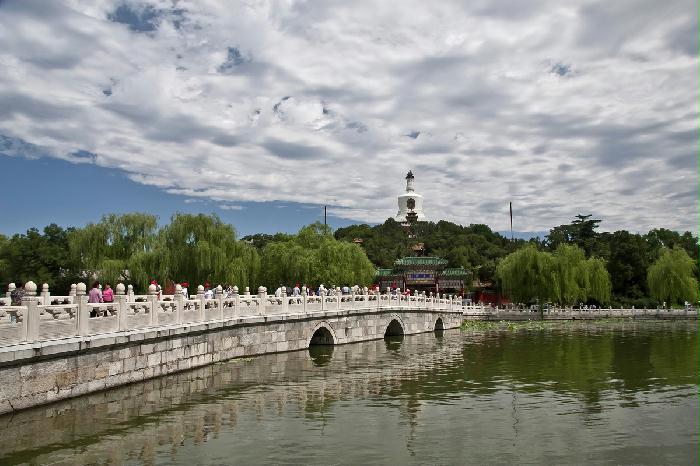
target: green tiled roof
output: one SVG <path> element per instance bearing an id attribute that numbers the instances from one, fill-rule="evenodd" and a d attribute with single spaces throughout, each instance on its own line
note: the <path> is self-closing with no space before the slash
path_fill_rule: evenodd
<path id="1" fill-rule="evenodd" d="M 393 275 L 393 273 L 392 269 L 380 268 L 378 270 L 377 268 L 376 276 L 379 277 L 389 276 Z"/>
<path id="2" fill-rule="evenodd" d="M 449 268 L 445 269 L 442 271 L 441 276 L 460 277 L 466 277 L 470 275 L 469 271 L 461 267 L 457 268 Z"/>
<path id="3" fill-rule="evenodd" d="M 434 266 L 443 267 L 447 265 L 448 261 L 444 259 L 436 257 L 406 257 L 395 260 L 395 266 Z"/>

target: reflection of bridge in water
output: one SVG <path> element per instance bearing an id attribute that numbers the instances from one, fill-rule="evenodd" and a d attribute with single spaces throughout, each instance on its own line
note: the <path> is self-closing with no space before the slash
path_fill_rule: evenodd
<path id="1" fill-rule="evenodd" d="M 308 350 L 264 355 L 249 359 L 236 359 L 85 396 L 78 399 L 61 401 L 41 409 L 28 410 L 0 418 L 0 427 L 4 434 L 4 441 L 0 447 L 0 461 L 11 451 L 21 451 L 41 462 L 43 452 L 76 448 L 79 444 L 85 451 L 70 459 L 78 463 L 90 463 L 112 458 L 115 462 L 127 450 L 143 461 L 149 461 L 159 445 L 170 445 L 175 451 L 186 437 L 196 444 L 206 443 L 207 437 L 217 436 L 221 428 L 235 429 L 238 417 L 244 413 L 260 420 L 268 414 L 279 415 L 290 409 L 309 417 L 322 416 L 335 401 L 391 395 L 410 379 L 422 383 L 447 366 L 460 366 L 462 349 L 460 344 L 446 344 L 442 330 L 420 339 L 395 337 L 349 346 L 316 346 Z M 404 415 L 411 415 L 410 399 L 402 401 Z"/>

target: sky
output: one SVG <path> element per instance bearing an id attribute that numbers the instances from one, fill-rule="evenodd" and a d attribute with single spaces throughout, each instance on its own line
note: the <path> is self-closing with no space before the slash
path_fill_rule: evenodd
<path id="1" fill-rule="evenodd" d="M 136 211 L 155 213 L 163 223 L 176 211 L 216 213 L 242 233 L 295 231 L 302 225 L 322 219 L 322 206 L 327 204 L 331 226 L 381 222 L 397 213 L 396 197 L 404 190 L 406 171 L 412 170 L 428 219 L 485 224 L 501 232 L 509 229 L 508 202 L 513 202 L 514 230 L 542 232 L 587 212 L 602 220 L 601 230 L 647 231 L 657 227 L 698 232 L 699 209 L 698 178 L 698 3 L 694 1 L 518 1 L 290 1 L 62 0 L 0 0 L 0 190 L 0 233 L 10 234 L 54 222 L 65 226 L 97 221 L 105 213 Z"/>

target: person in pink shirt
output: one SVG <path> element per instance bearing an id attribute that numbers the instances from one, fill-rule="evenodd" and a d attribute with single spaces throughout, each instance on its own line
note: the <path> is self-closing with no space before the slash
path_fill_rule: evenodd
<path id="1" fill-rule="evenodd" d="M 90 303 L 99 303 L 103 302 L 102 299 L 102 292 L 99 288 L 99 282 L 96 281 L 93 285 L 93 286 L 89 292 L 88 301 Z"/>
<path id="2" fill-rule="evenodd" d="M 114 299 L 114 296 L 113 291 L 110 284 L 106 282 L 104 291 L 102 293 L 102 302 L 107 303 L 112 303 Z"/>

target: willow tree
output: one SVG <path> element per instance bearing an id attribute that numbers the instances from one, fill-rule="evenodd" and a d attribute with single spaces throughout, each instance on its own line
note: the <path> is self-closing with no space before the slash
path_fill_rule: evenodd
<path id="1" fill-rule="evenodd" d="M 496 275 L 500 282 L 502 291 L 516 302 L 526 303 L 535 300 L 542 302 L 557 300 L 559 295 L 559 284 L 556 273 L 555 263 L 551 254 L 539 251 L 534 245 L 530 244 L 504 257 L 496 267 Z"/>
<path id="2" fill-rule="evenodd" d="M 236 240 L 236 231 L 231 225 L 225 224 L 217 215 L 205 215 L 175 214 L 171 219 L 171 223 L 162 229 L 158 238 L 157 254 L 164 273 L 163 279 L 191 282 L 193 286 L 207 282 L 214 284 L 223 284 L 227 283 L 241 287 L 254 286 L 257 280 L 260 267 L 260 258 L 255 248 L 244 242 Z"/>
<path id="3" fill-rule="evenodd" d="M 589 276 L 584 251 L 577 246 L 565 244 L 559 245 L 553 254 L 558 295 L 556 301 L 565 304 L 571 304 L 586 300 L 589 283 Z"/>
<path id="4" fill-rule="evenodd" d="M 583 301 L 594 300 L 600 303 L 606 303 L 610 301 L 611 280 L 603 260 L 598 258 L 585 259 L 585 253 L 580 247 L 573 245 L 561 244 L 552 255 L 554 261 L 557 284 L 557 302 L 563 304 L 572 304 Z"/>
<path id="5" fill-rule="evenodd" d="M 655 299 L 666 302 L 670 305 L 688 301 L 695 304 L 698 299 L 698 283 L 694 276 L 694 263 L 685 250 L 675 246 L 673 249 L 663 248 L 657 260 L 648 268 L 647 279 L 650 292 Z"/>
<path id="6" fill-rule="evenodd" d="M 552 253 L 537 250 L 536 246 L 531 244 L 512 253 L 501 260 L 497 267 L 497 275 L 503 291 L 517 302 L 528 302 L 535 300 L 542 302 L 550 301 L 562 304 L 571 304 L 582 301 L 594 300 L 600 303 L 607 303 L 610 298 L 610 278 L 602 259 L 594 258 L 586 259 L 582 249 L 574 245 L 561 245 Z"/>
<path id="7" fill-rule="evenodd" d="M 375 273 L 374 267 L 364 252 L 358 245 L 336 240 L 328 227 L 317 222 L 301 228 L 297 235 L 292 235 L 285 241 L 268 243 L 262 250 L 262 272 L 263 282 L 269 286 L 275 287 L 281 284 L 288 285 L 297 283 L 312 285 L 365 285 L 370 283 Z"/>
<path id="8" fill-rule="evenodd" d="M 586 294 L 588 299 L 592 299 L 600 303 L 605 304 L 610 302 L 612 286 L 611 278 L 604 260 L 600 258 L 593 257 L 586 260 L 586 264 L 588 286 Z"/>
<path id="9" fill-rule="evenodd" d="M 153 258 L 156 237 L 157 221 L 155 216 L 142 213 L 119 214 L 106 215 L 96 224 L 91 223 L 82 228 L 72 231 L 68 239 L 70 255 L 79 266 L 81 278 L 90 280 L 94 277 L 112 283 L 122 281 L 138 285 L 157 272 L 152 267 L 153 260 L 145 261 L 145 257 Z"/>

